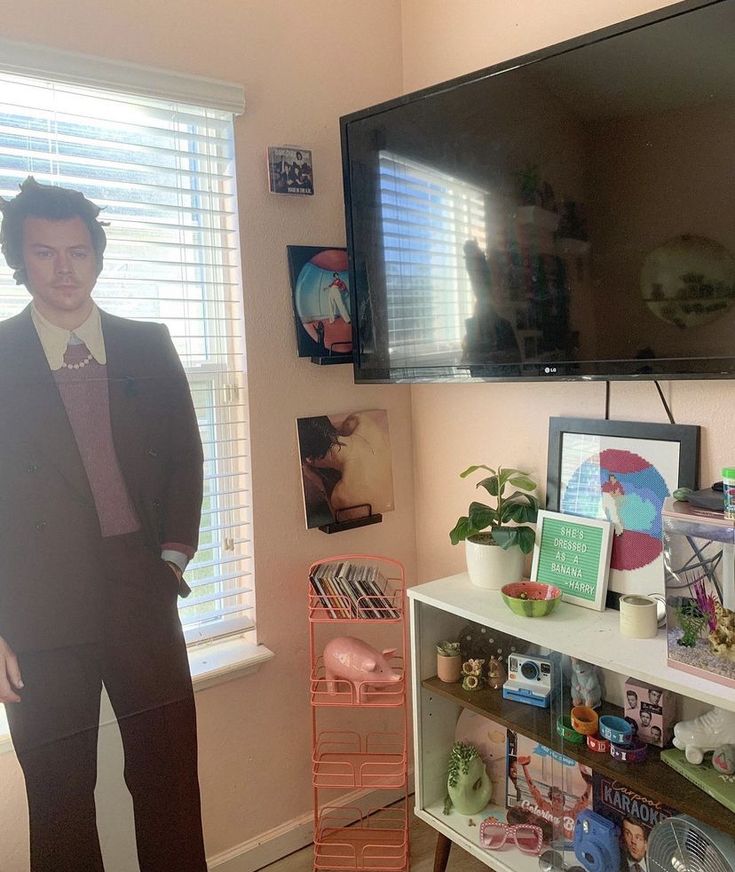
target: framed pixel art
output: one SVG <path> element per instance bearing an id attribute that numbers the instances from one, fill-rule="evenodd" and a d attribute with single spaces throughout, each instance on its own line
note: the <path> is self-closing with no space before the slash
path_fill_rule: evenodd
<path id="1" fill-rule="evenodd" d="M 547 509 L 568 514 L 611 521 L 613 538 L 610 567 L 609 589 L 618 593 L 663 593 L 661 514 L 664 499 L 679 487 L 698 488 L 699 426 L 566 418 L 551 418 L 549 424 L 547 483 Z"/>

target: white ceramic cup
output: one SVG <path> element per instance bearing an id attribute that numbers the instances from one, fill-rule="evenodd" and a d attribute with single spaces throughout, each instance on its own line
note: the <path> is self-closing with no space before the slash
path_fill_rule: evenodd
<path id="1" fill-rule="evenodd" d="M 629 594 L 620 597 L 620 630 L 622 635 L 631 638 L 645 639 L 656 637 L 658 629 L 658 602 L 651 597 L 635 594 Z"/>

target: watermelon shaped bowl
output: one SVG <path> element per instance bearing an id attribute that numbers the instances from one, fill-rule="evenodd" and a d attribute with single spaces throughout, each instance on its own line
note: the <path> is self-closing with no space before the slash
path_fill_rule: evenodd
<path id="1" fill-rule="evenodd" d="M 507 584 L 500 589 L 505 604 L 516 614 L 525 617 L 541 617 L 550 614 L 556 607 L 561 598 L 561 591 L 557 586 L 538 582 L 521 581 Z"/>

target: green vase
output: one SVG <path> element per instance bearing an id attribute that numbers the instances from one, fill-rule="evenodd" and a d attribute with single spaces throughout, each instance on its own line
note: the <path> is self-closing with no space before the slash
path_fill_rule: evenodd
<path id="1" fill-rule="evenodd" d="M 482 760 L 479 756 L 475 756 L 460 767 L 453 779 L 454 785 L 448 783 L 448 793 L 455 810 L 462 814 L 469 815 L 475 814 L 483 809 L 489 803 L 492 793 L 492 785 Z"/>

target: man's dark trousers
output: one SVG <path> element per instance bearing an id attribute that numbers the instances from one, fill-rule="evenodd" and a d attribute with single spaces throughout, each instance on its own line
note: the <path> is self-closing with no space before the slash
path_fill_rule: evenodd
<path id="1" fill-rule="evenodd" d="M 94 799 L 101 683 L 105 685 L 120 726 L 125 755 L 125 779 L 133 800 L 140 872 L 207 872 L 201 832 L 194 702 L 184 642 L 176 608 L 178 583 L 170 567 L 144 542 L 141 533 L 101 539 L 99 546 L 104 578 L 100 578 L 99 641 L 22 654 L 21 662 L 24 685 L 21 704 L 6 706 L 15 748 L 24 773 L 29 802 L 32 872 L 101 872 L 103 868 L 97 832 Z"/>

